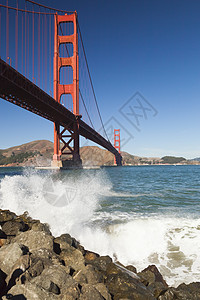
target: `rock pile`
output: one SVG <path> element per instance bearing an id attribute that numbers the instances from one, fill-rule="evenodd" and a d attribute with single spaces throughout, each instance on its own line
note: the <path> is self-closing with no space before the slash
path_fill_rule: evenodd
<path id="1" fill-rule="evenodd" d="M 68 234 L 64 234 L 59 237 L 54 238 L 49 229 L 48 225 L 40 223 L 40 221 L 32 219 L 25 213 L 19 217 L 10 211 L 0 210 L 0 299 L 15 299 L 21 300 L 25 299 L 52 300 L 73 300 L 77 299 L 84 300 L 126 300 L 130 299 L 141 300 L 172 300 L 176 299 L 189 300 L 196 300 L 200 299 L 200 283 L 193 283 L 188 285 L 182 284 L 177 288 L 170 288 L 154 265 L 148 267 L 138 274 L 136 270 L 133 266 L 124 266 L 118 262 L 114 263 L 109 256 L 101 256 L 96 253 L 87 250 L 76 240 Z"/>

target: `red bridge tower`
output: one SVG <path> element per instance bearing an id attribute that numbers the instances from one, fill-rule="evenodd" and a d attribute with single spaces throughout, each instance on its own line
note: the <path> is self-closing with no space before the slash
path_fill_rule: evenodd
<path id="1" fill-rule="evenodd" d="M 120 154 L 120 129 L 114 129 L 114 145 L 115 149 L 117 149 Z M 119 162 L 117 162 L 117 159 L 115 155 L 114 158 L 114 165 L 119 165 Z"/>
<path id="2" fill-rule="evenodd" d="M 61 156 L 66 155 L 72 156 L 72 160 L 73 164 L 77 165 L 81 163 L 79 152 L 79 120 L 81 116 L 79 114 L 79 69 L 78 46 L 77 19 L 77 15 L 75 11 L 75 13 L 68 15 L 59 15 L 55 14 L 55 21 L 54 44 L 54 99 L 60 104 L 61 96 L 65 94 L 71 94 L 73 101 L 73 112 L 77 120 L 73 124 L 73 130 L 70 129 L 72 124 L 69 124 L 69 127 L 65 127 L 60 132 L 60 126 L 59 122 L 54 124 L 54 152 L 52 166 L 63 167 L 62 163 Z M 73 73 L 73 83 L 69 84 L 60 84 L 60 69 L 63 67 L 72 67 Z M 73 56 L 69 57 L 59 57 L 59 48 L 61 44 L 73 44 Z M 58 30 L 61 23 L 73 23 L 74 30 L 73 34 L 69 35 L 59 35 Z M 60 150 L 60 140 L 63 145 Z M 73 145 L 70 145 L 72 141 Z"/>

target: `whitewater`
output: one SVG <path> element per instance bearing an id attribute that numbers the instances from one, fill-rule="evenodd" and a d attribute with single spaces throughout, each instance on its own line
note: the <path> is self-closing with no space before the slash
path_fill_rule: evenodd
<path id="1" fill-rule="evenodd" d="M 61 172 L 49 171 L 37 171 L 33 169 L 17 168 L 0 168 L 0 208 L 10 210 L 18 214 L 23 214 L 26 210 L 32 218 L 40 219 L 43 223 L 48 223 L 54 237 L 64 233 L 69 233 L 81 242 L 85 248 L 103 255 L 108 255 L 126 265 L 133 264 L 139 271 L 154 263 L 159 269 L 170 286 L 177 286 L 183 282 L 188 283 L 200 280 L 200 208 L 199 204 L 200 196 L 200 166 L 139 166 L 137 167 L 110 167 L 97 170 L 70 170 Z"/>

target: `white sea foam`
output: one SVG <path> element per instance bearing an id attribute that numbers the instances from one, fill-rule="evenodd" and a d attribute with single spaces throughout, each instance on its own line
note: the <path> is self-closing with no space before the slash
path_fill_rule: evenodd
<path id="1" fill-rule="evenodd" d="M 167 281 L 171 285 L 177 285 L 182 282 L 188 283 L 194 281 L 200 281 L 200 219 L 172 217 L 160 215 L 145 217 L 136 213 L 117 211 L 111 213 L 99 210 L 101 207 L 102 195 L 107 196 L 112 195 L 112 187 L 104 172 L 93 173 L 92 177 L 89 172 L 81 176 L 71 178 L 67 176 L 62 179 L 57 178 L 49 174 L 43 175 L 36 173 L 27 173 L 23 175 L 11 177 L 7 176 L 0 182 L 0 207 L 4 209 L 9 209 L 20 214 L 27 210 L 32 218 L 38 218 L 42 221 L 50 225 L 52 232 L 55 236 L 68 232 L 76 238 L 83 244 L 85 248 L 95 251 L 103 255 L 107 254 L 118 260 L 124 264 L 132 264 L 141 270 L 151 264 L 156 264 Z"/>

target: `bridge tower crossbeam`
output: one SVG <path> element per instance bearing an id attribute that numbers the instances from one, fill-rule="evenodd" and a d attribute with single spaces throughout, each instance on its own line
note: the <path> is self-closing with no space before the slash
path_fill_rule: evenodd
<path id="1" fill-rule="evenodd" d="M 59 123 L 54 123 L 54 152 L 52 166 L 62 166 L 62 159 L 64 155 L 72 156 L 72 160 L 75 165 L 81 164 L 81 161 L 79 151 L 79 121 L 81 117 L 79 114 L 79 68 L 78 45 L 77 20 L 77 15 L 75 11 L 74 13 L 70 14 L 61 15 L 55 14 L 54 19 L 55 26 L 54 39 L 54 98 L 59 104 L 61 101 L 61 96 L 65 94 L 72 96 L 73 104 L 73 112 L 77 120 L 72 124 L 61 129 Z M 69 84 L 61 84 L 60 78 L 61 74 L 60 69 L 63 67 L 71 67 L 73 71 L 73 82 Z M 59 31 L 58 29 L 61 23 L 73 23 L 74 30 L 73 34 L 67 35 L 59 35 Z M 65 44 L 66 48 L 68 43 L 73 45 L 73 56 L 69 57 L 61 57 L 59 54 L 59 49 L 61 44 Z M 63 146 L 60 148 L 61 141 Z"/>

